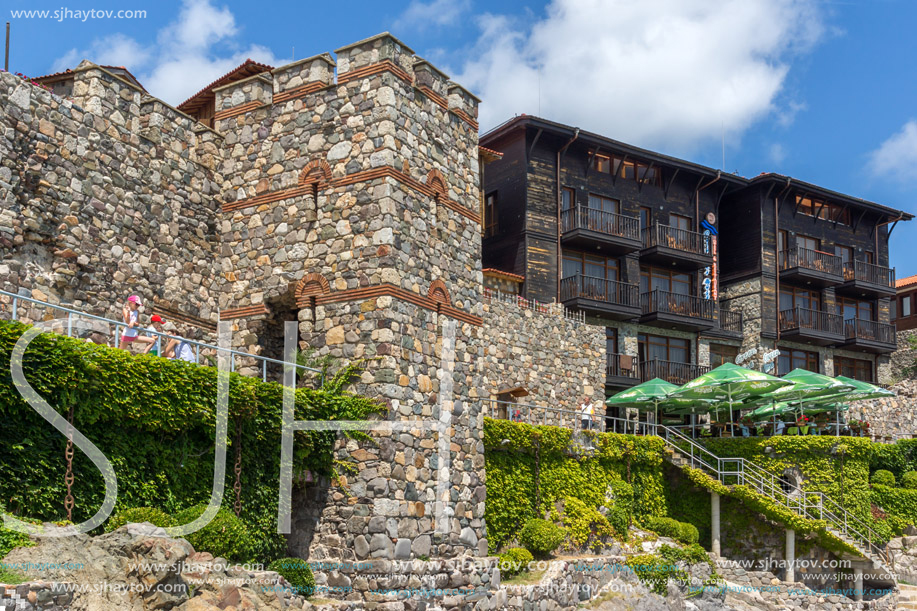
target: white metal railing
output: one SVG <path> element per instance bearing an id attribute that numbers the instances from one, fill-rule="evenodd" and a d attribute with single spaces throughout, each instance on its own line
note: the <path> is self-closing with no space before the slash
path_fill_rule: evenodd
<path id="1" fill-rule="evenodd" d="M 572 322 L 579 324 L 585 324 L 585 313 L 581 311 L 577 311 L 569 309 L 558 303 L 546 303 L 531 299 L 524 298 L 520 295 L 507 293 L 487 287 L 483 288 L 483 299 L 486 301 L 495 301 L 514 305 L 522 309 L 528 309 L 541 314 L 556 316 L 560 316 Z"/>
<path id="2" fill-rule="evenodd" d="M 550 425 L 579 430 L 583 429 L 583 422 L 588 420 L 590 430 L 605 431 L 604 405 L 594 402 L 594 415 L 585 415 L 579 410 L 575 410 L 535 405 L 486 398 L 483 402 L 483 416 L 495 419 L 500 419 L 536 425 Z"/>
<path id="3" fill-rule="evenodd" d="M 118 347 L 122 331 L 128 327 L 123 321 L 117 321 L 58 305 L 0 290 L 0 305 L 9 306 L 9 320 L 20 321 L 22 307 L 27 304 L 62 315 L 51 320 L 43 319 L 37 322 L 56 322 L 51 330 L 72 337 L 76 336 L 73 321 L 79 319 L 93 321 L 107 326 L 90 332 L 104 333 L 112 338 L 108 345 Z M 247 370 L 258 371 L 263 381 L 267 381 L 269 365 L 279 376 L 283 371 L 284 361 L 235 350 L 227 350 L 230 357 L 230 371 L 237 371 L 237 359 L 243 364 L 238 370 L 241 375 L 247 375 Z M 173 339 L 189 344 L 194 351 L 194 363 L 201 363 L 201 357 L 215 357 L 220 348 L 214 345 L 144 328 L 137 328 L 139 336 L 155 337 L 155 348 L 161 356 L 163 344 Z M 324 385 L 324 375 L 321 370 L 297 364 L 298 375 L 305 373 L 318 376 L 319 386 Z M 5 317 L 7 310 L 0 311 L 0 317 Z M 23 322 L 36 322 L 26 318 Z M 252 364 L 244 363 L 248 359 Z"/>
<path id="4" fill-rule="evenodd" d="M 806 490 L 744 458 L 723 458 L 714 454 L 696 442 L 673 429 L 662 425 L 647 424 L 647 429 L 665 440 L 667 446 L 679 454 L 691 467 L 701 469 L 725 485 L 745 485 L 782 506 L 805 518 L 826 521 L 829 530 L 855 547 L 866 557 L 884 566 L 888 561 L 887 551 L 877 543 L 881 538 L 865 521 L 848 511 L 822 492 Z"/>

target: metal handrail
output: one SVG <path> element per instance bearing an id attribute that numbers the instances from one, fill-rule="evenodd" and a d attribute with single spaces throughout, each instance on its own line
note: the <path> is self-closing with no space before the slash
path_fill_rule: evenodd
<path id="1" fill-rule="evenodd" d="M 560 301 L 564 302 L 578 298 L 588 299 L 613 304 L 635 307 L 639 307 L 638 296 L 639 285 L 601 278 L 578 273 L 561 279 L 560 292 Z"/>
<path id="2" fill-rule="evenodd" d="M 788 331 L 798 329 L 809 329 L 843 336 L 843 321 L 840 315 L 820 310 L 798 307 L 780 310 L 778 314 L 778 321 L 781 331 Z"/>
<path id="3" fill-rule="evenodd" d="M 659 246 L 702 255 L 712 256 L 710 249 L 710 238 L 704 234 L 658 223 L 642 229 L 643 248 L 647 248 L 655 246 Z"/>
<path id="4" fill-rule="evenodd" d="M 639 218 L 588 207 L 581 205 L 561 212 L 561 232 L 566 233 L 578 229 L 584 229 L 600 233 L 627 238 L 637 241 L 641 239 L 639 223 Z"/>
<path id="5" fill-rule="evenodd" d="M 896 338 L 895 325 L 857 318 L 844 320 L 844 330 L 846 339 L 863 339 L 892 344 L 896 344 Z"/>
<path id="6" fill-rule="evenodd" d="M 576 425 L 581 423 L 583 419 L 580 410 L 575 410 L 536 405 L 493 399 L 483 399 L 482 415 L 489 418 L 508 420 L 530 424 L 540 424 L 545 425 L 550 424 L 547 417 L 552 414 L 557 414 L 561 416 L 560 421 L 563 422 L 563 416 L 568 415 L 570 420 Z M 605 422 L 604 405 L 597 401 L 594 405 L 596 413 L 591 416 L 591 430 L 604 431 Z"/>
<path id="7" fill-rule="evenodd" d="M 854 541 L 855 546 L 866 556 L 883 564 L 888 564 L 887 552 L 873 541 L 880 540 L 877 533 L 859 517 L 849 512 L 831 498 L 819 491 L 807 491 L 768 471 L 762 467 L 744 458 L 721 458 L 677 431 L 663 425 L 654 425 L 649 428 L 666 441 L 667 445 L 687 459 L 692 467 L 700 467 L 715 475 L 717 480 L 727 486 L 731 476 L 739 485 L 749 485 L 759 493 L 807 518 L 826 522 L 842 535 Z M 673 438 L 688 446 L 688 451 L 674 442 Z M 733 471 L 723 467 L 730 463 L 737 465 Z M 700 459 L 706 455 L 706 460 Z"/>
<path id="8" fill-rule="evenodd" d="M 795 268 L 802 268 L 821 272 L 835 276 L 841 277 L 843 273 L 841 257 L 821 251 L 799 247 L 778 252 L 778 267 L 780 271 Z"/>
<path id="9" fill-rule="evenodd" d="M 119 339 L 121 335 L 121 328 L 128 328 L 124 321 L 116 321 L 63 306 L 0 290 L 0 297 L 6 297 L 11 299 L 11 321 L 18 321 L 19 307 L 20 302 L 25 302 L 62 312 L 67 314 L 67 325 L 66 336 L 72 337 L 73 329 L 72 322 L 75 317 L 99 322 L 114 326 L 115 331 L 114 338 Z M 156 336 L 156 349 L 161 355 L 163 340 L 175 339 L 193 346 L 195 351 L 195 363 L 200 363 L 201 351 L 216 353 L 223 350 L 218 346 L 145 328 L 138 328 L 138 335 L 149 336 Z M 236 357 L 253 359 L 260 362 L 262 380 L 267 381 L 267 364 L 285 366 L 284 361 L 231 349 L 224 351 L 230 355 L 230 371 L 236 371 L 235 364 Z M 324 374 L 321 370 L 295 364 L 299 373 L 307 372 L 319 375 L 320 385 L 324 385 Z"/>
<path id="10" fill-rule="evenodd" d="M 851 281 L 855 280 L 873 284 L 890 288 L 895 288 L 895 269 L 877 265 L 863 261 L 848 261 L 843 263 L 843 273 L 845 281 Z"/>

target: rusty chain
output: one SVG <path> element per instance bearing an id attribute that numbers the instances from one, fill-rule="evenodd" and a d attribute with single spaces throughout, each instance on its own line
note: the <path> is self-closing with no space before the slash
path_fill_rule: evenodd
<path id="1" fill-rule="evenodd" d="M 72 523 L 72 511 L 74 504 L 74 499 L 72 493 L 72 486 L 74 481 L 73 468 L 73 457 L 74 453 L 73 446 L 73 427 L 74 409 L 72 404 L 68 416 L 68 440 L 65 451 L 66 467 L 65 481 L 67 492 L 65 497 L 64 504 L 67 514 L 67 520 Z"/>
<path id="2" fill-rule="evenodd" d="M 234 487 L 236 499 L 235 498 L 234 511 L 237 517 L 241 511 L 241 493 L 242 489 L 241 482 L 241 442 L 242 424 L 240 419 L 237 423 L 235 441 L 235 463 L 234 467 L 235 475 L 235 480 Z"/>

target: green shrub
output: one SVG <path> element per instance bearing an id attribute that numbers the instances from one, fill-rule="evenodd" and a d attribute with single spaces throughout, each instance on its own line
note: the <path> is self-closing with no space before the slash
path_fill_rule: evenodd
<path id="1" fill-rule="evenodd" d="M 158 509 L 147 507 L 139 507 L 127 509 L 117 513 L 109 519 L 105 526 L 105 531 L 110 532 L 115 530 L 128 523 L 139 523 L 148 522 L 158 527 L 169 527 L 175 524 L 173 518 L 164 512 Z"/>
<path id="2" fill-rule="evenodd" d="M 533 555 L 527 550 L 523 548 L 511 548 L 499 556 L 499 567 L 501 574 L 501 578 L 508 579 L 528 569 L 529 564 L 534 560 Z"/>
<path id="3" fill-rule="evenodd" d="M 628 533 L 629 523 L 629 517 L 626 510 L 617 506 L 612 506 L 609 510 L 606 516 L 607 519 L 616 533 L 622 538 L 626 538 Z"/>
<path id="4" fill-rule="evenodd" d="M 873 473 L 871 479 L 871 483 L 880 485 L 893 486 L 896 484 L 895 476 L 889 471 L 880 469 Z"/>
<path id="5" fill-rule="evenodd" d="M 712 564 L 710 558 L 705 550 L 699 544 L 695 543 L 682 548 L 675 547 L 667 545 L 663 545 L 659 548 L 658 552 L 661 558 L 671 564 L 679 562 L 685 562 L 690 565 L 701 563 L 705 563 Z"/>
<path id="6" fill-rule="evenodd" d="M 561 545 L 566 535 L 566 531 L 553 523 L 542 519 L 530 519 L 525 524 L 518 536 L 520 543 L 535 556 L 543 557 L 548 555 Z"/>
<path id="7" fill-rule="evenodd" d="M 906 489 L 917 489 L 917 471 L 908 471 L 903 474 L 901 478 L 901 486 Z"/>
<path id="8" fill-rule="evenodd" d="M 305 596 L 310 596 L 314 594 L 316 583 L 309 563 L 304 560 L 297 558 L 281 558 L 269 563 L 268 570 L 275 571 L 285 578 L 291 585 L 295 593 Z"/>
<path id="9" fill-rule="evenodd" d="M 217 557 L 222 557 L 234 562 L 248 562 L 252 560 L 253 551 L 255 543 L 245 523 L 225 508 L 221 507 L 215 517 L 204 528 L 185 536 L 189 543 L 198 551 L 206 551 Z M 177 513 L 174 517 L 174 524 L 186 524 L 192 522 L 203 513 L 206 508 L 207 504 L 200 504 Z"/>
<path id="10" fill-rule="evenodd" d="M 567 497 L 564 502 L 564 513 L 562 517 L 565 529 L 569 538 L 576 547 L 590 547 L 594 549 L 601 549 L 604 540 L 613 535 L 615 531 L 606 516 L 602 514 L 595 508 L 574 497 Z"/>
<path id="11" fill-rule="evenodd" d="M 663 517 L 648 517 L 645 521 L 646 528 L 653 531 L 662 536 L 669 537 L 687 545 L 698 543 L 699 537 L 699 533 L 697 528 L 693 525 L 688 523 L 680 522 L 671 518 Z"/>

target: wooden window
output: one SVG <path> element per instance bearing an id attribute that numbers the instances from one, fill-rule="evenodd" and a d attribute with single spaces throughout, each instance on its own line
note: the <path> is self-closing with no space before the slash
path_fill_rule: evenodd
<path id="1" fill-rule="evenodd" d="M 807 249 L 813 251 L 818 251 L 820 248 L 820 241 L 816 238 L 801 235 L 797 235 L 796 241 L 797 243 L 797 247 Z"/>
<path id="2" fill-rule="evenodd" d="M 865 251 L 864 256 L 865 262 L 869 264 L 875 264 L 875 257 L 873 252 L 869 251 Z"/>
<path id="3" fill-rule="evenodd" d="M 487 195 L 485 199 L 484 216 L 484 237 L 490 237 L 496 235 L 498 230 L 497 192 L 492 193 Z"/>
<path id="4" fill-rule="evenodd" d="M 842 265 L 846 263 L 852 262 L 854 259 L 854 251 L 852 247 L 837 245 L 835 245 L 835 255 L 841 258 Z"/>
<path id="5" fill-rule="evenodd" d="M 647 267 L 641 267 L 640 292 L 644 293 L 656 290 L 685 295 L 694 295 L 693 288 L 693 277 L 691 274 L 663 268 Z"/>
<path id="6" fill-rule="evenodd" d="M 862 359 L 857 359 L 835 356 L 834 363 L 835 375 L 840 375 L 862 381 L 872 383 L 873 381 L 873 365 L 871 361 Z"/>
<path id="7" fill-rule="evenodd" d="M 798 308 L 803 308 L 813 310 L 820 310 L 821 301 L 821 297 L 818 291 L 788 286 L 783 286 L 780 291 L 779 302 L 779 307 L 780 311 Z"/>
<path id="8" fill-rule="evenodd" d="M 600 210 L 616 214 L 620 214 L 620 201 L 615 199 L 608 198 L 593 194 L 589 194 L 588 199 L 588 207 L 591 209 Z"/>
<path id="9" fill-rule="evenodd" d="M 650 227 L 652 223 L 652 209 L 648 207 L 640 207 L 639 211 L 640 215 L 640 226 L 641 230 L 645 229 Z"/>
<path id="10" fill-rule="evenodd" d="M 912 312 L 911 303 L 911 295 L 909 294 L 901 297 L 901 317 L 906 317 L 911 316 Z"/>
<path id="11" fill-rule="evenodd" d="M 671 227 L 687 231 L 691 231 L 692 222 L 691 218 L 679 215 L 673 214 L 669 214 L 669 224 Z"/>
<path id="12" fill-rule="evenodd" d="M 611 173 L 611 159 L 609 156 L 596 154 L 594 158 L 594 168 L 597 172 L 606 173 Z"/>
<path id="13" fill-rule="evenodd" d="M 638 358 L 641 363 L 657 359 L 682 363 L 689 363 L 690 345 L 688 339 L 666 337 L 647 334 L 638 334 Z"/>
<path id="14" fill-rule="evenodd" d="M 780 354 L 778 358 L 778 375 L 784 375 L 794 369 L 799 368 L 818 373 L 819 371 L 819 353 L 795 349 L 780 348 Z"/>
<path id="15" fill-rule="evenodd" d="M 619 277 L 619 259 L 597 256 L 575 251 L 564 251 L 562 267 L 563 277 L 570 277 L 578 274 L 590 277 L 617 281 Z"/>
<path id="16" fill-rule="evenodd" d="M 735 363 L 735 360 L 738 354 L 738 348 L 739 347 L 719 344 L 710 344 L 710 366 L 714 368 L 726 363 Z"/>
<path id="17" fill-rule="evenodd" d="M 778 230 L 777 241 L 778 251 L 782 253 L 788 249 L 789 240 L 788 239 L 788 232 L 785 230 Z"/>
<path id="18" fill-rule="evenodd" d="M 636 162 L 629 160 L 624 160 L 622 159 L 619 164 L 620 170 L 619 176 L 625 179 L 631 180 L 635 180 L 636 176 Z"/>
<path id="19" fill-rule="evenodd" d="M 575 205 L 575 193 L 574 189 L 570 188 L 563 188 L 561 191 L 561 207 L 562 211 L 571 210 Z"/>
<path id="20" fill-rule="evenodd" d="M 605 327 L 606 339 L 606 354 L 618 354 L 618 329 L 613 327 Z"/>
<path id="21" fill-rule="evenodd" d="M 842 315 L 844 321 L 856 319 L 863 320 L 875 320 L 875 303 L 871 301 L 861 300 L 857 300 L 846 298 L 838 298 L 836 302 L 836 313 Z"/>
<path id="22" fill-rule="evenodd" d="M 852 224 L 850 210 L 845 207 L 832 204 L 822 200 L 799 196 L 797 194 L 796 199 L 797 209 L 800 213 L 828 221 L 840 223 L 848 226 Z"/>
<path id="23" fill-rule="evenodd" d="M 649 165 L 638 164 L 638 174 L 639 180 L 646 184 L 651 184 L 655 186 L 662 186 L 662 172 L 661 168 L 654 166 L 650 167 Z"/>

